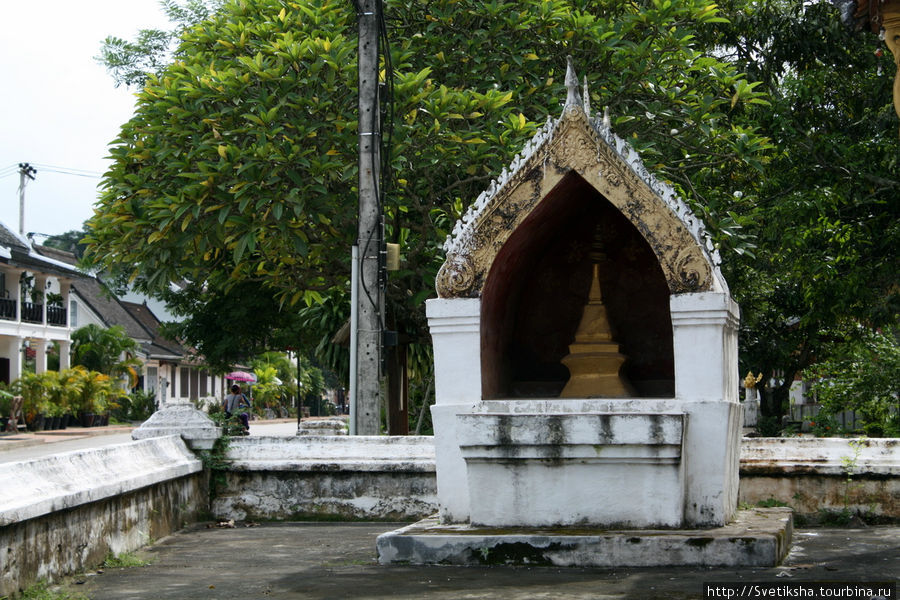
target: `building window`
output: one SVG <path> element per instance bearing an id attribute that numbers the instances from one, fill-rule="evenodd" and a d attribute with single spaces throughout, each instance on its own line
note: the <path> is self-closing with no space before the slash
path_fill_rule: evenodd
<path id="1" fill-rule="evenodd" d="M 70 304 L 69 325 L 74 328 L 78 328 L 78 305 L 77 301 L 73 299 L 74 300 L 70 300 Z"/>
<path id="2" fill-rule="evenodd" d="M 182 398 L 190 398 L 190 391 L 189 387 L 190 381 L 190 369 L 186 367 L 179 368 L 180 373 L 179 382 L 179 396 Z"/>
<path id="3" fill-rule="evenodd" d="M 145 388 L 146 391 L 155 391 L 158 387 L 158 368 L 154 366 L 155 367 L 147 367 L 146 371 Z"/>
<path id="4" fill-rule="evenodd" d="M 199 372 L 195 369 L 190 369 L 191 377 L 191 392 L 190 399 L 196 401 L 199 397 Z"/>

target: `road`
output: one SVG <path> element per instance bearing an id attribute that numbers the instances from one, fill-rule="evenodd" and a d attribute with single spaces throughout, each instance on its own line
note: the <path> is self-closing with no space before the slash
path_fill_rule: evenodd
<path id="1" fill-rule="evenodd" d="M 82 429 L 78 428 L 32 434 L 24 434 L 0 437 L 0 463 L 4 463 L 28 460 L 59 453 L 131 442 L 131 427 L 111 427 Z M 278 420 L 274 421 L 255 421 L 251 423 L 250 436 L 292 436 L 296 434 L 297 424 L 295 420 Z"/>

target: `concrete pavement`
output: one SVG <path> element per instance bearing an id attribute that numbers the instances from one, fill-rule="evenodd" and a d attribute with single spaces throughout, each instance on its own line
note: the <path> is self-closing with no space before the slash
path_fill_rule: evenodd
<path id="1" fill-rule="evenodd" d="M 681 568 L 603 569 L 525 567 L 383 566 L 376 564 L 375 537 L 399 524 L 379 523 L 267 523 L 249 527 L 240 524 L 232 530 L 201 524 L 166 538 L 139 553 L 153 563 L 142 567 L 108 569 L 74 578 L 69 590 L 86 594 L 91 600 L 246 599 L 406 598 L 529 599 L 554 598 L 603 599 L 703 598 L 706 583 L 766 583 L 770 585 L 829 582 L 895 581 L 900 569 L 900 527 L 876 527 L 861 529 L 813 529 L 796 531 L 794 546 L 784 565 L 776 568 L 733 568 L 711 569 Z"/>
<path id="2" fill-rule="evenodd" d="M 109 568 L 71 578 L 69 591 L 85 594 L 90 600 L 280 598 L 286 599 L 327 598 L 514 598 L 704 598 L 704 584 L 721 582 L 778 584 L 785 583 L 895 581 L 900 569 L 900 527 L 875 527 L 860 529 L 812 529 L 795 531 L 793 548 L 783 566 L 775 568 L 692 569 L 688 568 L 624 569 L 385 566 L 376 564 L 375 541 L 377 535 L 397 528 L 400 524 L 382 523 L 265 523 L 248 527 L 240 523 L 233 529 L 219 528 L 212 524 L 201 524 L 160 540 L 139 553 L 153 561 L 148 566 L 123 569 Z M 130 441 L 130 428 L 73 429 L 66 434 L 47 432 L 1 443 L 23 442 L 17 448 L 0 452 L 0 461 L 19 460 L 75 449 L 73 445 L 97 446 Z M 295 435 L 297 421 L 253 422 L 250 435 Z"/>

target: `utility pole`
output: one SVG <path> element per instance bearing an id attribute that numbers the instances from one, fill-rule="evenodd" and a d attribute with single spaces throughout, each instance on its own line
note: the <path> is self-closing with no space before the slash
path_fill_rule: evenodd
<path id="1" fill-rule="evenodd" d="M 19 232 L 23 237 L 25 234 L 25 187 L 28 179 L 34 180 L 37 170 L 27 163 L 19 163 L 20 184 L 18 189 L 19 197 Z"/>
<path id="2" fill-rule="evenodd" d="M 379 184 L 380 180 L 380 150 L 381 140 L 378 84 L 379 64 L 379 29 L 381 0 L 357 0 L 359 37 L 358 48 L 359 108 L 359 152 L 358 275 L 356 348 L 356 373 L 351 373 L 351 378 L 356 377 L 351 400 L 354 404 L 351 430 L 359 435 L 378 435 L 380 431 L 382 327 L 383 291 L 379 278 L 381 247 L 383 242 Z"/>

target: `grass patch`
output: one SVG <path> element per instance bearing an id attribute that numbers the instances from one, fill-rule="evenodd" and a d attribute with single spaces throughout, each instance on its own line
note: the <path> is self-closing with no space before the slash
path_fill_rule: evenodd
<path id="1" fill-rule="evenodd" d="M 773 497 L 767 498 L 769 499 L 758 501 L 755 506 L 762 508 L 785 507 L 789 507 L 789 504 L 776 499 Z"/>
<path id="2" fill-rule="evenodd" d="M 51 587 L 44 581 L 39 581 L 25 589 L 20 595 L 14 596 L 17 600 L 89 600 L 82 594 L 74 594 L 61 588 Z M 9 596 L 3 596 L 0 600 L 8 600 Z"/>
<path id="3" fill-rule="evenodd" d="M 738 510 L 747 510 L 755 508 L 791 507 L 789 504 L 776 499 L 773 497 L 753 503 L 742 502 L 738 504 Z"/>
<path id="4" fill-rule="evenodd" d="M 124 568 L 141 567 L 149 565 L 152 561 L 147 560 L 140 558 L 137 554 L 130 552 L 127 552 L 116 555 L 108 554 L 102 565 L 105 568 Z"/>

